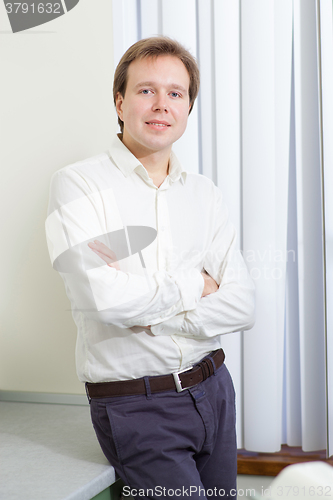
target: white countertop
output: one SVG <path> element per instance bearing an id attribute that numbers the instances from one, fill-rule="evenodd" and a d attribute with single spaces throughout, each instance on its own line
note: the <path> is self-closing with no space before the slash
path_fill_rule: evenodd
<path id="1" fill-rule="evenodd" d="M 89 500 L 115 481 L 115 472 L 104 456 L 100 448 L 91 423 L 89 406 L 5 402 L 1 401 L 0 406 L 0 500 Z"/>

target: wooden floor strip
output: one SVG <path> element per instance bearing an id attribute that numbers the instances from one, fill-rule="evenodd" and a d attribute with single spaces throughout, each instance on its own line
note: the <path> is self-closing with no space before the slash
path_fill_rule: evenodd
<path id="1" fill-rule="evenodd" d="M 326 459 L 326 451 L 322 450 L 314 452 L 303 452 L 300 447 L 290 447 L 286 445 L 282 445 L 281 451 L 276 453 L 262 453 L 250 452 L 243 449 L 238 450 L 238 474 L 275 476 L 286 466 L 296 463 L 314 461 L 324 461 L 333 466 L 333 457 Z"/>

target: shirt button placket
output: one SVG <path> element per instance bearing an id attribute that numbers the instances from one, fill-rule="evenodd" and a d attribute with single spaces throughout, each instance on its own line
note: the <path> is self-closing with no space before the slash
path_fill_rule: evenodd
<path id="1" fill-rule="evenodd" d="M 158 269 L 160 270 L 162 269 L 161 264 L 161 244 L 162 246 L 160 229 L 161 221 L 160 223 L 161 212 L 160 193 L 161 193 L 157 188 L 156 193 L 156 219 L 157 225 L 156 223 L 157 231 L 157 261 Z"/>
<path id="2" fill-rule="evenodd" d="M 158 261 L 159 265 L 159 269 L 166 270 L 167 255 L 169 244 L 168 237 L 169 239 L 168 222 L 168 210 L 166 198 L 166 191 L 164 190 L 162 191 L 158 191 L 158 234 L 159 242 L 158 246 L 159 250 Z"/>

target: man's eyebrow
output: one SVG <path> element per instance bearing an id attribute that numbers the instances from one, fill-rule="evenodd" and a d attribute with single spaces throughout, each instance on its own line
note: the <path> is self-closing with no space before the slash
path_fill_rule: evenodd
<path id="1" fill-rule="evenodd" d="M 145 81 L 143 82 L 139 82 L 139 83 L 135 85 L 135 88 L 143 87 L 147 86 L 148 87 L 153 87 L 157 84 L 151 81 Z M 184 93 L 188 93 L 188 90 L 186 89 L 182 86 L 178 84 L 171 84 L 167 86 L 170 87 L 170 88 L 182 91 Z"/>

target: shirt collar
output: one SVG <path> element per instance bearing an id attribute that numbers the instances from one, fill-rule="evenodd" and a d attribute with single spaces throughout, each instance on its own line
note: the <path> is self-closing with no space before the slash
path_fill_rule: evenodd
<path id="1" fill-rule="evenodd" d="M 139 161 L 128 149 L 121 140 L 121 134 L 118 134 L 115 138 L 109 150 L 109 155 L 115 164 L 123 174 L 126 177 L 130 176 L 134 171 L 139 175 L 147 180 L 149 177 L 147 172 L 143 165 Z M 171 150 L 169 165 L 169 180 L 174 183 L 180 179 L 181 183 L 184 184 L 187 176 L 187 172 L 183 170 L 182 166 L 174 152 Z"/>

